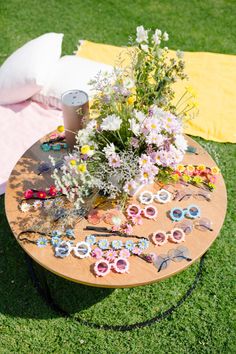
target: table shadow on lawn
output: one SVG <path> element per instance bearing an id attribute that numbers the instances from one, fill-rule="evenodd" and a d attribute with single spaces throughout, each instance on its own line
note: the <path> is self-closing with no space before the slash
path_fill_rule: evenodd
<path id="1" fill-rule="evenodd" d="M 15 316 L 27 318 L 48 318 L 59 316 L 52 310 L 51 310 L 37 292 L 31 281 L 24 253 L 20 248 L 15 239 L 8 224 L 4 211 L 4 206 L 3 197 L 0 197 L 0 287 L 0 313 Z M 45 271 L 46 278 L 48 281 L 53 296 L 57 302 L 71 314 L 84 310 L 99 302 L 112 293 L 114 289 L 95 288 L 74 283 L 56 276 L 49 272 Z M 37 268 L 40 266 L 35 266 L 36 273 L 39 274 Z"/>

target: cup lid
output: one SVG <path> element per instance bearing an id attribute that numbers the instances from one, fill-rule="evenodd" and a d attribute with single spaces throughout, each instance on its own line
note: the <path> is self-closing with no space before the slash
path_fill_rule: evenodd
<path id="1" fill-rule="evenodd" d="M 88 102 L 88 96 L 86 92 L 79 90 L 69 90 L 65 92 L 64 92 L 61 97 L 62 104 L 69 106 L 81 106 L 87 102 Z"/>

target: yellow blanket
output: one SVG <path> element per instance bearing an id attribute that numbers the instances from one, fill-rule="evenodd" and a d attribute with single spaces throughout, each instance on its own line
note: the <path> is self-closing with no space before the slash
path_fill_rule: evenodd
<path id="1" fill-rule="evenodd" d="M 236 97 L 235 93 L 236 75 L 236 56 L 210 53 L 204 52 L 185 52 L 186 71 L 190 78 L 187 84 L 193 86 L 198 93 L 199 105 L 199 115 L 193 120 L 186 123 L 185 129 L 185 133 L 195 136 L 199 136 L 205 139 L 220 142 L 227 142 L 236 143 Z M 116 65 L 119 54 L 127 52 L 127 48 L 123 48 L 114 46 L 95 43 L 88 41 L 83 41 L 76 55 L 90 59 L 99 62 L 111 65 Z M 182 87 L 178 87 L 178 93 L 186 87 L 186 83 L 181 83 Z M 126 64 L 129 62 L 129 58 L 126 54 Z"/>

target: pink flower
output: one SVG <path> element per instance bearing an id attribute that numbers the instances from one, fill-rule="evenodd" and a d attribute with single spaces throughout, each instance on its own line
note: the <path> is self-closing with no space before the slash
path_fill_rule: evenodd
<path id="1" fill-rule="evenodd" d="M 107 251 L 105 255 L 106 259 L 110 262 L 113 262 L 115 259 L 117 255 L 117 252 L 113 250 L 108 250 L 110 251 Z"/>
<path id="2" fill-rule="evenodd" d="M 129 250 L 127 249 L 123 249 L 119 252 L 119 256 L 123 258 L 127 258 L 131 256 L 129 255 L 131 255 Z"/>
<path id="3" fill-rule="evenodd" d="M 92 251 L 92 257 L 96 257 L 94 258 L 98 259 L 102 258 L 103 254 L 103 251 L 99 248 L 98 247 L 96 248 Z"/>
<path id="4" fill-rule="evenodd" d="M 133 228 L 131 224 L 126 223 L 126 224 L 123 225 L 123 229 L 124 233 L 128 234 L 128 235 L 132 234 L 133 230 Z"/>
<path id="5" fill-rule="evenodd" d="M 32 198 L 34 193 L 33 192 L 31 189 L 29 189 L 25 191 L 24 194 L 25 199 L 27 199 Z"/>
<path id="6" fill-rule="evenodd" d="M 58 134 L 56 133 L 51 134 L 49 137 L 52 141 L 53 140 L 58 138 Z"/>
<path id="7" fill-rule="evenodd" d="M 108 157 L 109 165 L 109 166 L 113 167 L 117 168 L 115 167 L 120 167 L 121 163 L 121 161 L 119 155 L 115 153 L 114 153 Z"/>
<path id="8" fill-rule="evenodd" d="M 139 140 L 136 138 L 132 137 L 131 140 L 131 144 L 134 148 L 138 148 L 139 146 Z"/>
<path id="9" fill-rule="evenodd" d="M 132 253 L 136 255 L 140 255 L 142 252 L 143 251 L 139 248 L 137 247 L 133 247 L 135 248 L 132 250 Z"/>
<path id="10" fill-rule="evenodd" d="M 138 216 L 134 216 L 131 218 L 131 222 L 135 225 L 142 225 L 143 224 L 143 220 L 141 216 L 139 214 Z"/>

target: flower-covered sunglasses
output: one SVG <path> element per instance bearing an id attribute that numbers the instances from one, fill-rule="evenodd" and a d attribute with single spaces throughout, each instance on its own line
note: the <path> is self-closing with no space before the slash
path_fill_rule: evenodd
<path id="1" fill-rule="evenodd" d="M 172 208 L 169 214 L 172 221 L 180 221 L 185 217 L 187 217 L 193 219 L 200 217 L 201 212 L 199 207 L 195 205 L 191 205 L 186 208 L 182 209 L 184 208 L 176 207 Z"/>

